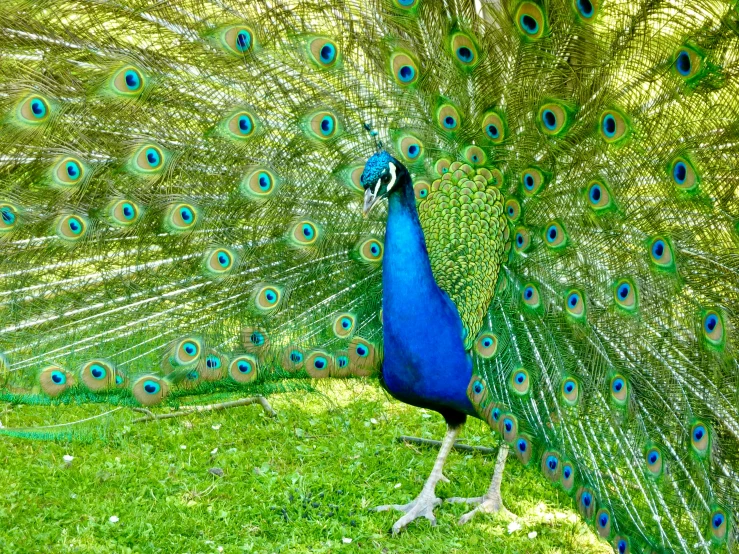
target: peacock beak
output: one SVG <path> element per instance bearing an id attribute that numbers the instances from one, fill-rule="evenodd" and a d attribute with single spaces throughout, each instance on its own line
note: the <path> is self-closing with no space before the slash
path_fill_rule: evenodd
<path id="1" fill-rule="evenodd" d="M 363 212 L 365 219 L 370 212 L 379 201 L 381 198 L 374 192 L 368 188 L 365 193 L 364 199 L 364 203 Z M 377 191 L 380 187 L 375 187 Z"/>

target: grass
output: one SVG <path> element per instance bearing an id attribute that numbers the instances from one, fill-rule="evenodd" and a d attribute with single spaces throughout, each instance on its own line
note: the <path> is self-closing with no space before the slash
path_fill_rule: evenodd
<path id="1" fill-rule="evenodd" d="M 503 488 L 504 500 L 522 528 L 509 533 L 509 521 L 502 516 L 479 516 L 464 527 L 455 523 L 468 507 L 448 504 L 435 509 L 439 524 L 432 528 L 426 520 L 415 521 L 399 538 L 387 534 L 398 513 L 373 513 L 369 508 L 382 503 L 406 503 L 419 492 L 437 454 L 435 449 L 398 444 L 394 438 L 402 434 L 441 439 L 445 426 L 439 415 L 391 401 L 375 387 L 360 382 L 322 384 L 322 394 L 296 394 L 271 397 L 278 418 L 268 418 L 258 406 L 132 426 L 130 413 L 116 412 L 112 423 L 119 428 L 108 441 L 85 444 L 0 438 L 0 552 L 92 553 L 261 553 L 284 552 L 347 553 L 356 552 L 403 553 L 612 553 L 574 513 L 569 497 L 549 485 L 535 469 L 526 469 L 509 457 Z M 478 496 L 488 487 L 496 456 L 453 451 L 444 471 L 451 483 L 440 483 L 437 492 L 441 497 Z M 460 438 L 468 443 L 495 447 L 496 440 L 480 421 L 470 421 Z M 17 407 L 2 414 L 2 423 L 10 428 L 38 418 L 43 408 Z M 94 408 L 68 408 L 76 418 L 91 414 Z M 67 454 L 75 458 L 67 464 L 63 458 Z"/>

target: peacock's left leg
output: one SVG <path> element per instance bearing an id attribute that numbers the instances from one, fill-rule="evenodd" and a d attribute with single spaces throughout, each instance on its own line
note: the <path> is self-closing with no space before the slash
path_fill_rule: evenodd
<path id="1" fill-rule="evenodd" d="M 466 523 L 472 519 L 476 513 L 480 512 L 485 513 L 494 513 L 501 512 L 510 514 L 503 504 L 500 490 L 504 468 L 509 449 L 507 444 L 503 442 L 500 447 L 496 461 L 495 469 L 489 489 L 484 496 L 471 498 L 454 497 L 446 500 L 447 502 L 454 503 L 458 503 L 479 504 L 474 509 L 466 513 L 460 518 L 459 523 L 461 525 Z"/>
<path id="2" fill-rule="evenodd" d="M 445 479 L 442 472 L 446 460 L 461 429 L 461 425 L 449 425 L 433 468 L 420 493 L 413 501 L 404 505 L 385 505 L 377 507 L 376 511 L 387 511 L 393 509 L 406 513 L 392 525 L 392 533 L 397 534 L 411 522 L 420 517 L 425 517 L 435 526 L 436 518 L 433 513 L 434 508 L 441 504 L 441 500 L 435 495 L 435 488 L 438 482 Z"/>

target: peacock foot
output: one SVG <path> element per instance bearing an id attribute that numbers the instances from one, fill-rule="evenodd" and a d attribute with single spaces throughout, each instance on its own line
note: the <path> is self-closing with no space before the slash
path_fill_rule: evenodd
<path id="1" fill-rule="evenodd" d="M 436 525 L 437 520 L 433 512 L 434 509 L 442 503 L 442 500 L 435 495 L 434 491 L 425 488 L 414 500 L 407 504 L 401 505 L 396 504 L 384 505 L 375 508 L 376 511 L 383 511 L 396 510 L 406 513 L 401 518 L 396 521 L 391 530 L 393 535 L 397 535 L 404 528 L 410 523 L 420 517 L 424 517 L 430 521 L 431 525 Z"/>
<path id="2" fill-rule="evenodd" d="M 511 518 L 515 517 L 503 504 L 501 497 L 498 493 L 497 495 L 469 498 L 455 497 L 447 499 L 446 502 L 451 503 L 457 503 L 476 504 L 476 507 L 462 516 L 458 522 L 460 526 L 468 522 L 478 513 L 485 513 L 489 514 L 500 513 Z"/>

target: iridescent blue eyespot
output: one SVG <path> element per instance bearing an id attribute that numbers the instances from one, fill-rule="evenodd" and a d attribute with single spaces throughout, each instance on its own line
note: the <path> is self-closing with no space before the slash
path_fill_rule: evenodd
<path id="1" fill-rule="evenodd" d="M 535 184 L 535 180 L 533 175 L 527 172 L 524 176 L 524 185 L 526 189 L 530 191 L 534 189 Z"/>
<path id="2" fill-rule="evenodd" d="M 193 342 L 187 341 L 183 346 L 184 351 L 190 356 L 194 355 L 197 351 L 197 347 Z"/>
<path id="3" fill-rule="evenodd" d="M 238 120 L 239 129 L 242 134 L 247 135 L 251 133 L 253 128 L 253 124 L 251 118 L 246 115 L 241 115 Z"/>
<path id="4" fill-rule="evenodd" d="M 161 389 L 160 384 L 154 381 L 148 380 L 143 384 L 143 389 L 146 393 L 151 394 L 157 394 Z"/>
<path id="5" fill-rule="evenodd" d="M 483 388 L 482 384 L 478 381 L 476 381 L 473 386 L 474 393 L 478 395 L 482 393 L 483 392 Z"/>
<path id="6" fill-rule="evenodd" d="M 676 59 L 675 65 L 677 70 L 682 76 L 686 77 L 691 74 L 692 65 L 691 58 L 688 52 L 684 50 L 681 50 Z"/>
<path id="7" fill-rule="evenodd" d="M 497 407 L 492 410 L 492 414 L 493 420 L 497 422 L 500 418 L 501 414 L 501 410 Z"/>
<path id="8" fill-rule="evenodd" d="M 535 18 L 527 14 L 523 14 L 520 18 L 520 25 L 523 30 L 529 34 L 533 35 L 537 34 L 539 29 L 539 25 Z"/>
<path id="9" fill-rule="evenodd" d="M 252 371 L 252 367 L 250 363 L 247 361 L 243 360 L 238 362 L 237 367 L 238 371 L 243 374 L 246 374 Z"/>
<path id="10" fill-rule="evenodd" d="M 483 339 L 482 343 L 483 347 L 488 348 L 492 345 L 492 339 L 491 339 L 488 337 L 487 337 Z"/>
<path id="11" fill-rule="evenodd" d="M 665 244 L 663 240 L 659 239 L 654 242 L 652 246 L 652 253 L 655 259 L 660 259 L 663 257 L 665 249 Z"/>
<path id="12" fill-rule="evenodd" d="M 251 333 L 250 337 L 250 341 L 256 346 L 261 346 L 265 341 L 264 337 L 261 332 L 255 331 Z"/>
<path id="13" fill-rule="evenodd" d="M 581 497 L 581 501 L 582 505 L 586 508 L 589 508 L 592 503 L 592 495 L 588 492 L 584 492 Z"/>
<path id="14" fill-rule="evenodd" d="M 714 314 L 709 314 L 705 319 L 704 323 L 704 327 L 707 333 L 712 333 L 716 327 L 718 323 L 718 317 Z"/>
<path id="15" fill-rule="evenodd" d="M 589 194 L 589 198 L 592 204 L 597 205 L 601 198 L 602 194 L 602 190 L 599 184 L 594 184 L 590 189 Z"/>
<path id="16" fill-rule="evenodd" d="M 47 112 L 47 108 L 45 103 L 40 99 L 36 98 L 31 101 L 30 105 L 32 113 L 36 118 L 41 119 L 45 116 Z"/>
<path id="17" fill-rule="evenodd" d="M 622 539 L 618 541 L 617 545 L 617 549 L 619 553 L 620 554 L 625 554 L 626 551 L 628 546 L 627 542 Z"/>
<path id="18" fill-rule="evenodd" d="M 613 388 L 614 392 L 618 393 L 619 392 L 623 389 L 624 385 L 624 380 L 620 378 L 616 378 L 613 382 Z"/>
<path id="19" fill-rule="evenodd" d="M 524 240 L 522 233 L 518 232 L 516 235 L 516 242 L 519 247 L 523 246 Z"/>
<path id="20" fill-rule="evenodd" d="M 653 465 L 656 464 L 659 459 L 659 455 L 657 451 L 655 450 L 651 450 L 648 456 L 648 460 L 649 464 Z"/>
<path id="21" fill-rule="evenodd" d="M 347 317 L 343 317 L 340 322 L 341 326 L 345 329 L 349 329 L 351 327 L 352 323 L 351 319 Z"/>
<path id="22" fill-rule="evenodd" d="M 602 119 L 603 132 L 608 138 L 612 138 L 615 136 L 617 129 L 617 123 L 615 118 L 612 114 L 608 114 Z"/>
<path id="23" fill-rule="evenodd" d="M 617 293 L 620 299 L 625 300 L 628 296 L 630 292 L 631 288 L 629 284 L 627 283 L 623 283 L 617 288 Z"/>
<path id="24" fill-rule="evenodd" d="M 714 528 L 718 528 L 722 526 L 725 520 L 725 517 L 721 514 L 715 514 L 712 520 L 712 524 Z"/>
<path id="25" fill-rule="evenodd" d="M 408 147 L 407 151 L 408 157 L 412 159 L 416 158 L 419 155 L 420 151 L 420 147 L 416 144 L 412 144 Z"/>
<path id="26" fill-rule="evenodd" d="M 259 188 L 265 191 L 269 190 L 271 187 L 271 178 L 269 174 L 265 172 L 261 172 L 258 177 Z"/>
<path id="27" fill-rule="evenodd" d="M 235 43 L 238 51 L 244 52 L 250 49 L 252 39 L 250 33 L 245 30 L 240 30 L 237 35 Z"/>
<path id="28" fill-rule="evenodd" d="M 505 419 L 504 422 L 504 427 L 506 432 L 511 432 L 513 427 L 513 424 L 511 420 L 509 419 Z"/>
<path id="29" fill-rule="evenodd" d="M 209 355 L 206 359 L 206 367 L 210 369 L 217 369 L 221 367 L 221 359 L 217 356 L 213 355 Z"/>
<path id="30" fill-rule="evenodd" d="M 558 459 L 554 456 L 548 456 L 546 462 L 547 467 L 551 470 L 555 471 L 558 465 Z"/>
<path id="31" fill-rule="evenodd" d="M 520 372 L 516 374 L 514 380 L 515 378 L 516 383 L 521 384 L 525 381 L 526 377 L 526 374 L 522 372 Z"/>
<path id="32" fill-rule="evenodd" d="M 445 128 L 450 129 L 452 129 L 456 127 L 457 123 L 455 118 L 451 116 L 446 116 L 443 120 L 443 124 Z"/>
<path id="33" fill-rule="evenodd" d="M 456 52 L 457 55 L 460 60 L 465 63 L 469 63 L 474 59 L 474 55 L 471 49 L 465 46 L 461 46 L 463 47 L 458 48 Z"/>
<path id="34" fill-rule="evenodd" d="M 592 17 L 594 10 L 593 6 L 590 0 L 577 0 L 576 4 L 579 12 L 583 17 L 588 18 Z"/>
<path id="35" fill-rule="evenodd" d="M 327 43 L 321 48 L 320 53 L 320 58 L 322 62 L 327 64 L 333 62 L 336 55 L 336 51 L 335 47 L 331 44 Z"/>
<path id="36" fill-rule="evenodd" d="M 123 215 L 125 219 L 130 220 L 134 218 L 136 214 L 135 208 L 134 208 L 132 204 L 128 203 L 124 203 L 121 208 L 122 212 Z"/>
<path id="37" fill-rule="evenodd" d="M 488 136 L 492 139 L 498 139 L 500 136 L 500 132 L 497 126 L 493 124 L 489 124 L 486 128 L 486 132 Z"/>
<path id="38" fill-rule="evenodd" d="M 290 354 L 290 360 L 294 363 L 298 363 L 302 362 L 303 358 L 303 354 L 297 350 L 293 350 Z"/>
<path id="39" fill-rule="evenodd" d="M 523 439 L 519 439 L 517 442 L 517 447 L 519 451 L 523 453 L 527 451 L 528 446 L 527 441 Z"/>
<path id="40" fill-rule="evenodd" d="M 411 82 L 415 76 L 415 68 L 409 65 L 404 65 L 400 67 L 398 72 L 398 76 L 401 81 L 405 83 Z"/>
<path id="41" fill-rule="evenodd" d="M 321 132 L 324 136 L 328 136 L 332 134 L 334 129 L 334 119 L 329 116 L 324 116 L 322 119 L 320 124 Z"/>
<path id="42" fill-rule="evenodd" d="M 605 528 L 608 524 L 609 518 L 608 514 L 604 513 L 601 513 L 598 519 L 598 523 L 600 527 Z"/>
<path id="43" fill-rule="evenodd" d="M 81 172 L 80 166 L 77 162 L 71 161 L 66 162 L 66 170 L 67 174 L 71 180 L 76 180 L 80 176 Z"/>
<path id="44" fill-rule="evenodd" d="M 572 474 L 572 468 L 568 465 L 564 466 L 563 475 L 565 479 L 569 479 Z"/>
<path id="45" fill-rule="evenodd" d="M 3 222 L 7 225 L 11 225 L 16 221 L 16 217 L 12 210 L 9 207 L 5 206 L 0 210 L 2 217 Z"/>
<path id="46" fill-rule="evenodd" d="M 552 110 L 547 109 L 542 112 L 542 120 L 546 128 L 550 130 L 555 130 L 557 126 L 557 121 L 556 116 Z"/>
<path id="47" fill-rule="evenodd" d="M 703 438 L 705 435 L 705 429 L 703 426 L 699 425 L 694 428 L 693 433 L 693 438 L 695 442 L 700 442 Z"/>
<path id="48" fill-rule="evenodd" d="M 156 149 L 152 148 L 148 148 L 145 153 L 146 159 L 149 165 L 153 168 L 158 167 L 161 163 L 161 157 L 159 153 Z"/>
<path id="49" fill-rule="evenodd" d="M 526 300 L 530 300 L 533 296 L 534 294 L 534 290 L 532 286 L 527 286 L 524 291 L 524 297 Z"/>
<path id="50" fill-rule="evenodd" d="M 327 360 L 324 358 L 319 356 L 315 358 L 314 363 L 315 368 L 321 370 L 319 369 L 324 369 L 327 365 Z"/>
<path id="51" fill-rule="evenodd" d="M 126 86 L 129 90 L 134 91 L 141 87 L 141 79 L 139 75 L 136 71 L 132 70 L 127 70 L 124 74 L 124 79 Z"/>
<path id="52" fill-rule="evenodd" d="M 684 184 L 687 176 L 687 167 L 685 163 L 679 160 L 674 166 L 673 171 L 673 177 L 676 183 L 680 185 Z"/>
<path id="53" fill-rule="evenodd" d="M 182 220 L 186 223 L 188 223 L 192 220 L 194 216 L 192 210 L 186 207 L 182 207 L 180 210 L 180 216 Z"/>
<path id="54" fill-rule="evenodd" d="M 51 381 L 57 385 L 61 385 L 65 384 L 67 379 L 65 374 L 63 372 L 59 371 L 53 371 L 51 374 Z"/>
<path id="55" fill-rule="evenodd" d="M 571 308 L 575 308 L 577 306 L 580 297 L 578 293 L 574 292 L 572 293 L 571 293 L 568 299 L 568 304 Z"/>
<path id="56" fill-rule="evenodd" d="M 337 366 L 340 368 L 346 367 L 349 363 L 349 360 L 347 356 L 341 355 L 336 358 Z"/>
<path id="57" fill-rule="evenodd" d="M 547 241 L 551 243 L 555 241 L 556 241 L 558 234 L 558 229 L 556 225 L 551 225 L 547 230 Z"/>
<path id="58" fill-rule="evenodd" d="M 369 354 L 369 350 L 364 345 L 361 344 L 357 345 L 356 350 L 357 355 L 361 357 L 365 357 Z"/>
<path id="59" fill-rule="evenodd" d="M 97 364 L 90 365 L 90 373 L 94 378 L 99 380 L 105 378 L 106 374 L 106 370 L 101 365 Z"/>

